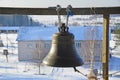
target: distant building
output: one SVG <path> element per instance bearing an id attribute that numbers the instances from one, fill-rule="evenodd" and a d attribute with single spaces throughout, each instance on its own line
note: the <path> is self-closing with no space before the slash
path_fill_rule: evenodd
<path id="1" fill-rule="evenodd" d="M 51 45 L 52 35 L 57 32 L 58 32 L 58 29 L 59 28 L 51 26 L 53 27 L 26 27 L 26 28 L 24 27 L 20 28 L 19 33 L 17 38 L 18 44 L 18 56 L 20 61 L 36 61 L 36 60 L 38 61 L 43 59 L 49 51 L 51 47 Z M 91 58 L 91 52 L 89 51 L 93 51 L 94 57 L 94 61 L 101 61 L 102 45 L 102 38 L 103 28 L 98 26 L 99 27 L 69 27 L 69 32 L 73 33 L 75 37 L 75 46 L 77 51 L 80 55 L 84 62 L 90 62 Z"/>
<path id="2" fill-rule="evenodd" d="M 1 47 L 5 46 L 1 38 L 1 34 L 3 33 L 7 34 L 12 33 L 17 33 L 19 29 L 19 27 L 15 27 L 5 26 L 0 26 L 0 47 Z"/>

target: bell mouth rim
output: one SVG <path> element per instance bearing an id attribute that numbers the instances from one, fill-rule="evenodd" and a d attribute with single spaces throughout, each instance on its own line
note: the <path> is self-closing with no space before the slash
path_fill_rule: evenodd
<path id="1" fill-rule="evenodd" d="M 76 67 L 82 66 L 84 63 L 81 59 L 80 63 L 74 64 L 75 65 L 71 64 L 65 64 L 67 65 L 60 63 L 62 64 L 54 64 L 56 63 L 51 64 L 46 61 L 42 60 L 44 61 L 40 64 L 52 67 L 61 67 L 65 68 Z"/>
<path id="2" fill-rule="evenodd" d="M 78 67 L 82 66 L 84 63 L 78 65 L 72 66 L 60 66 L 62 65 L 58 66 L 52 65 L 45 63 L 41 63 L 41 65 L 52 67 L 65 68 L 66 68 Z"/>

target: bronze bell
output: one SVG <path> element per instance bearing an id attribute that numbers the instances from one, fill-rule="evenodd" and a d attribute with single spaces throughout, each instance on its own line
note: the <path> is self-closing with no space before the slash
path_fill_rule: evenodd
<path id="1" fill-rule="evenodd" d="M 72 33 L 68 32 L 68 27 L 65 26 L 65 24 L 61 24 L 63 25 L 59 28 L 59 33 L 57 33 L 53 34 L 52 41 L 52 46 L 49 53 L 48 54 L 43 61 L 43 64 L 50 66 L 57 67 L 72 67 L 81 66 L 83 63 L 82 59 L 81 59 L 79 54 L 77 52 L 74 45 L 74 35 Z"/>

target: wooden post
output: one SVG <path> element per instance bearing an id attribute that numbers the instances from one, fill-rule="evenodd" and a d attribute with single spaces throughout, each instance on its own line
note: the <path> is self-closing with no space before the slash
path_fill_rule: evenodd
<path id="1" fill-rule="evenodd" d="M 103 29 L 104 33 L 103 31 L 103 37 L 102 50 L 102 58 L 103 70 L 102 68 L 103 72 L 103 80 L 108 80 L 108 75 L 109 77 L 108 70 L 109 72 L 108 68 L 109 70 L 108 66 L 109 60 L 108 61 L 109 57 L 109 14 L 103 14 L 103 19 L 104 17 L 103 22 L 104 25 L 103 26 L 104 31 Z"/>
<path id="2" fill-rule="evenodd" d="M 6 57 L 6 61 L 8 62 L 8 49 L 4 49 L 3 52 L 3 53 Z"/>

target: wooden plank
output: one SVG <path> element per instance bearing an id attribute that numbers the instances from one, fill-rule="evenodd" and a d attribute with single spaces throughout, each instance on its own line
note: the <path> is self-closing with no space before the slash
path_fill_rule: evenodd
<path id="1" fill-rule="evenodd" d="M 55 7 L 43 8 L 26 8 L 12 7 L 0 7 L 0 14 L 18 14 L 33 15 L 57 15 L 56 12 L 56 8 Z M 120 7 L 95 7 L 97 8 L 94 7 L 92 8 L 72 8 L 72 11 L 74 15 L 87 15 L 98 14 L 102 14 L 106 13 L 111 14 L 120 14 Z M 64 8 L 62 8 L 60 14 L 62 15 L 66 15 L 66 9 Z"/>
<path id="2" fill-rule="evenodd" d="M 109 14 L 103 14 L 103 19 L 104 17 L 103 24 L 103 30 L 104 28 L 103 37 L 102 50 L 102 56 L 103 70 L 102 68 L 103 72 L 103 80 L 108 80 L 108 74 L 109 76 L 108 72 L 109 70 L 108 69 L 109 59 L 108 61 L 109 57 Z"/>

